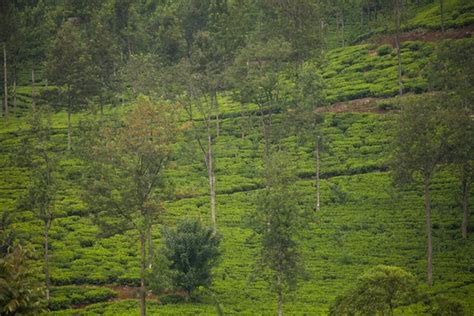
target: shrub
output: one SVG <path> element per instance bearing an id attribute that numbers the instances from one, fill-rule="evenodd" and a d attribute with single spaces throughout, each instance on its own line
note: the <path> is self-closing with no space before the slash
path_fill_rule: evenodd
<path id="1" fill-rule="evenodd" d="M 463 302 L 461 302 L 457 300 L 444 297 L 438 297 L 435 304 L 434 309 L 432 312 L 432 315 L 437 316 L 461 316 L 466 315 L 465 309 L 462 303 Z"/>
<path id="2" fill-rule="evenodd" d="M 391 45 L 387 44 L 380 46 L 377 50 L 378 55 L 381 56 L 387 55 L 391 53 L 393 49 Z"/>
<path id="3" fill-rule="evenodd" d="M 421 49 L 424 45 L 424 43 L 420 41 L 406 41 L 401 44 L 401 48 L 407 48 L 412 51 L 417 51 Z"/>
<path id="4" fill-rule="evenodd" d="M 384 315 L 387 311 L 389 315 L 393 315 L 393 309 L 400 306 L 405 306 L 414 302 L 418 296 L 416 280 L 413 275 L 400 268 L 396 267 L 380 265 L 373 268 L 368 271 L 360 277 L 355 287 L 347 292 L 343 295 L 337 297 L 330 309 L 330 315 L 374 315 L 379 313 Z"/>
<path id="5" fill-rule="evenodd" d="M 28 249 L 24 249 L 21 245 L 11 246 L 5 253 L 0 254 L 0 315 L 20 315 L 37 314 L 43 310 L 43 289 L 35 277 L 35 272 L 26 265 L 26 260 L 32 258 L 32 251 Z M 0 227 L 0 246 L 4 246 L 4 231 Z"/>
<path id="6" fill-rule="evenodd" d="M 211 285 L 212 281 L 211 269 L 217 264 L 220 253 L 218 248 L 220 243 L 220 236 L 215 233 L 212 228 L 202 226 L 201 221 L 185 219 L 178 226 L 175 230 L 164 229 L 165 245 L 164 253 L 168 262 L 163 267 L 163 260 L 158 260 L 155 266 L 160 268 L 155 268 L 150 278 L 154 284 L 153 279 L 170 280 L 174 289 L 185 291 L 189 297 L 198 286 L 207 287 Z M 157 291 L 161 288 L 155 288 Z"/>
<path id="7" fill-rule="evenodd" d="M 185 301 L 186 299 L 183 295 L 175 294 L 165 294 L 167 295 L 160 296 L 160 303 L 163 304 L 177 304 Z"/>
<path id="8" fill-rule="evenodd" d="M 107 301 L 117 296 L 117 293 L 111 289 L 107 288 L 91 287 L 67 286 L 60 287 L 54 287 L 51 292 L 51 298 L 48 307 L 52 310 L 57 310 L 69 308 L 73 307 L 74 305 L 89 304 Z"/>

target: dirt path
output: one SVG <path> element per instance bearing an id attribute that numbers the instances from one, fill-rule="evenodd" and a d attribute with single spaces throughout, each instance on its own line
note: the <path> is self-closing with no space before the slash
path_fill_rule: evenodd
<path id="1" fill-rule="evenodd" d="M 470 37 L 474 35 L 474 25 L 470 25 L 462 28 L 456 29 L 450 29 L 446 30 L 444 34 L 440 31 L 413 31 L 400 34 L 400 42 L 411 41 L 436 42 L 445 39 L 458 39 Z M 378 45 L 385 44 L 389 44 L 395 47 L 395 37 L 392 33 L 392 35 L 379 35 L 374 37 L 370 42 Z"/>
<path id="2" fill-rule="evenodd" d="M 377 113 L 381 114 L 389 112 L 377 107 L 377 101 L 381 99 L 368 97 L 367 98 L 357 99 L 348 101 L 340 102 L 335 103 L 329 106 L 318 108 L 317 107 L 316 112 L 321 113 L 325 113 L 329 112 L 336 113 L 355 112 L 370 113 Z"/>

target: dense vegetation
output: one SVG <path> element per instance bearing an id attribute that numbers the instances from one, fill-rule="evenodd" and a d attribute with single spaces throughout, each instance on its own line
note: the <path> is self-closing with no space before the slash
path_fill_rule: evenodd
<path id="1" fill-rule="evenodd" d="M 147 314 L 263 314 L 284 313 L 303 315 L 401 314 L 468 315 L 474 308 L 473 224 L 469 220 L 473 173 L 473 126 L 474 40 L 468 36 L 474 22 L 473 1 L 462 0 L 426 1 L 376 0 L 344 1 L 204 0 L 182 1 L 1 1 L 1 40 L 5 58 L 0 93 L 4 96 L 0 129 L 0 315 L 39 312 L 52 315 L 101 314 L 114 315 Z M 417 36 L 418 32 L 437 34 L 436 41 Z"/>

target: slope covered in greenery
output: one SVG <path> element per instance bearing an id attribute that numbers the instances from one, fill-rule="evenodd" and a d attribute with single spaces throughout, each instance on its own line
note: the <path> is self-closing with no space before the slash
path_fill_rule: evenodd
<path id="1" fill-rule="evenodd" d="M 420 188 L 416 187 L 401 192 L 391 186 L 389 174 L 385 171 L 389 146 L 388 133 L 392 118 L 388 115 L 347 113 L 343 114 L 326 114 L 323 132 L 329 149 L 322 155 L 322 210 L 314 214 L 302 241 L 307 277 L 285 306 L 289 312 L 323 314 L 336 295 L 348 287 L 358 274 L 377 263 L 407 267 L 423 283 L 425 272 L 422 203 Z M 254 314 L 271 310 L 275 304 L 267 287 L 262 281 L 253 281 L 253 260 L 256 250 L 256 242 L 246 224 L 245 215 L 253 207 L 256 190 L 260 189 L 261 155 L 257 124 L 243 141 L 235 127 L 239 124 L 237 118 L 222 120 L 222 130 L 216 145 L 219 231 L 223 234 L 223 259 L 215 273 L 214 291 L 228 314 Z M 108 237 L 101 235 L 80 200 L 81 192 L 79 186 L 70 184 L 60 192 L 56 208 L 61 211 L 62 216 L 54 221 L 51 233 L 52 240 L 52 277 L 54 285 L 111 284 L 137 285 L 138 280 L 137 243 L 132 232 Z M 431 291 L 461 299 L 472 309 L 473 294 L 472 263 L 473 243 L 461 240 L 459 229 L 461 211 L 453 198 L 459 185 L 447 170 L 438 174 L 432 187 L 433 193 L 435 248 L 435 285 Z M 183 154 L 190 149 L 190 143 L 182 140 L 174 160 L 175 168 L 169 173 L 176 182 L 176 190 L 192 197 L 167 202 L 163 222 L 169 225 L 184 217 L 199 218 L 208 223 L 208 200 L 205 187 L 205 171 L 198 152 Z M 314 173 L 312 149 L 292 136 L 283 139 L 281 143 L 293 156 L 301 179 L 295 184 L 301 193 L 301 203 L 311 209 L 314 199 L 314 184 L 310 177 Z M 19 144 L 21 138 L 3 131 L 3 142 L 3 159 L 2 205 L 13 207 L 14 200 L 25 187 L 27 176 L 22 169 L 9 165 L 7 158 Z M 206 297 L 202 303 L 169 304 L 151 307 L 163 313 L 212 313 L 214 304 Z M 16 227 L 23 237 L 41 243 L 41 226 L 29 211 L 17 214 L 19 222 Z M 61 163 L 61 174 L 65 181 L 80 178 L 78 162 L 63 156 Z M 91 312 L 103 309 L 113 314 L 128 308 L 137 308 L 137 303 L 130 302 L 87 308 Z M 65 142 L 64 129 L 58 129 L 57 140 L 59 146 Z M 153 234 L 157 243 L 160 239 L 160 230 L 157 226 Z M 64 299 L 53 292 L 53 302 Z M 60 122 L 61 114 L 57 114 L 55 122 Z"/>
<path id="2" fill-rule="evenodd" d="M 383 1 L 316 2 L 329 27 L 323 34 L 300 34 L 297 29 L 286 31 L 278 2 L 228 1 L 232 10 L 225 25 L 213 15 L 219 1 L 209 7 L 209 25 L 203 26 L 200 6 L 188 8 L 185 1 L 163 2 L 163 10 L 152 0 L 123 9 L 121 1 L 107 1 L 105 7 L 59 1 L 57 5 L 40 1 L 34 11 L 21 1 L 18 18 L 31 22 L 42 8 L 55 8 L 44 15 L 47 19 L 39 24 L 50 37 L 37 49 L 42 52 L 32 57 L 19 55 L 16 92 L 18 111 L 0 123 L 0 211 L 12 213 L 17 239 L 34 245 L 36 257 L 28 263 L 36 271 L 43 269 L 44 224 L 31 209 L 19 207 L 32 181 L 25 158 L 26 140 L 35 140 L 29 125 L 33 99 L 39 107 L 48 103 L 56 107 L 51 119 L 52 145 L 48 150 L 58 156 L 58 168 L 54 175 L 59 183 L 53 206 L 56 217 L 49 232 L 50 270 L 52 286 L 48 315 L 134 315 L 139 313 L 140 249 L 137 230 L 111 226 L 105 229 L 97 223 L 101 218 L 84 203 L 85 162 L 80 158 L 82 129 L 90 120 L 102 122 L 110 118 L 126 118 L 133 108 L 136 96 L 145 92 L 169 94 L 187 79 L 177 70 L 168 77 L 166 72 L 186 57 L 194 62 L 191 75 L 200 74 L 201 59 L 206 59 L 205 47 L 214 53 L 232 47 L 237 51 L 229 53 L 232 59 L 244 41 L 252 39 L 251 26 L 263 33 L 254 37 L 274 35 L 280 41 L 289 41 L 301 59 L 311 49 L 318 50 L 323 42 L 331 48 L 317 61 L 324 100 L 310 100 L 311 105 L 345 105 L 344 110 L 317 109 L 323 120 L 318 127 L 322 140 L 321 165 L 321 211 L 314 211 L 316 166 L 313 141 L 300 131 L 313 132 L 291 120 L 294 109 L 275 106 L 272 121 L 274 147 L 289 154 L 288 164 L 295 166 L 297 179 L 292 185 L 298 193 L 297 205 L 306 211 L 307 219 L 299 241 L 305 270 L 296 290 L 284 297 L 284 311 L 291 315 L 326 315 L 335 298 L 353 287 L 359 275 L 380 264 L 401 267 L 415 275 L 421 294 L 416 304 L 395 309 L 395 315 L 426 315 L 433 300 L 444 298 L 461 304 L 467 312 L 474 311 L 474 262 L 473 223 L 468 226 L 469 238 L 463 239 L 461 233 L 462 214 L 458 168 L 447 164 L 437 169 L 431 183 L 434 260 L 434 286 L 426 286 L 426 242 L 422 179 L 402 188 L 394 185 L 389 165 L 398 107 L 405 99 L 394 98 L 399 92 L 397 48 L 368 38 L 375 34 L 393 34 L 392 7 Z M 258 269 L 256 261 L 261 247 L 259 237 L 251 229 L 249 214 L 255 210 L 257 196 L 265 187 L 264 141 L 261 116 L 266 114 L 257 104 L 241 101 L 235 87 L 220 87 L 219 59 L 214 57 L 202 68 L 219 78 L 216 83 L 206 77 L 191 77 L 204 86 L 218 85 L 219 129 L 217 134 L 216 113 L 211 116 L 217 199 L 217 230 L 222 236 L 220 261 L 214 272 L 211 289 L 202 288 L 187 302 L 180 293 L 150 294 L 147 301 L 148 313 L 152 315 L 217 315 L 216 306 L 220 306 L 226 315 L 273 315 L 277 305 L 276 296 L 265 280 L 266 272 Z M 48 99 L 57 87 L 46 80 L 48 64 L 39 55 L 48 55 L 54 45 L 52 35 L 64 21 L 74 22 L 76 18 L 87 26 L 82 32 L 102 30 L 105 37 L 110 34 L 100 28 L 103 22 L 114 31 L 113 42 L 107 49 L 94 46 L 107 40 L 98 36 L 87 43 L 103 54 L 113 50 L 113 62 L 93 60 L 98 69 L 105 64 L 111 82 L 99 82 L 97 73 L 89 77 L 102 94 L 93 96 L 72 115 L 73 147 L 67 151 L 68 117 L 64 100 Z M 173 227 L 184 218 L 198 219 L 211 226 L 208 173 L 204 159 L 185 111 L 180 107 L 178 136 L 166 175 L 164 210 L 157 215 L 151 236 L 156 250 L 163 244 L 162 228 Z M 427 76 L 439 42 L 405 41 L 401 44 L 402 80 L 404 93 L 421 103 L 433 93 Z M 402 31 L 439 30 L 439 4 L 432 1 L 407 1 L 402 22 Z M 463 0 L 445 0 L 445 28 L 458 28 L 472 25 L 474 8 L 471 2 Z M 474 46 L 473 38 L 446 40 L 448 47 Z M 352 112 L 350 105 L 366 99 L 375 105 L 365 111 L 363 104 Z M 195 122 L 201 132 L 205 129 L 206 115 L 198 114 Z M 30 68 L 37 60 L 36 81 L 32 89 Z M 208 37 L 215 36 L 225 44 L 215 49 Z M 340 16 L 347 22 L 341 42 Z M 164 74 L 164 79 L 174 82 L 152 81 Z M 149 77 L 142 78 L 144 68 L 150 71 Z M 306 26 L 315 24 L 310 14 Z M 471 187 L 470 206 L 474 202 Z M 300 36 L 292 41 L 286 36 Z M 167 22 L 155 25 L 154 20 Z M 263 58 L 264 65 L 272 60 Z M 346 45 L 354 40 L 358 45 Z M 98 109 L 105 104 L 103 113 Z"/>

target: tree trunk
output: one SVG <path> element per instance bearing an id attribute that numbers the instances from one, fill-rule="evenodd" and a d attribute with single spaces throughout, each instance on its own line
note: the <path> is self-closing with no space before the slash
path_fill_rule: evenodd
<path id="1" fill-rule="evenodd" d="M 140 300 L 141 316 L 146 316 L 146 293 L 145 282 L 146 250 L 146 245 L 145 236 L 143 232 L 141 232 L 140 235 L 141 258 L 140 267 Z"/>
<path id="2" fill-rule="evenodd" d="M 433 283 L 433 265 L 432 258 L 433 254 L 432 243 L 432 237 L 431 216 L 430 195 L 429 191 L 429 187 L 430 177 L 425 175 L 424 178 L 424 198 L 425 210 L 426 222 L 427 244 L 427 282 L 430 287 Z"/>
<path id="3" fill-rule="evenodd" d="M 51 284 L 49 270 L 49 230 L 51 222 L 50 219 L 46 219 L 44 223 L 44 271 L 45 275 L 46 295 L 46 300 L 49 301 L 50 297 L 50 290 Z"/>
<path id="4" fill-rule="evenodd" d="M 345 47 L 344 29 L 344 13 L 345 12 L 341 11 L 341 35 L 342 47 Z"/>
<path id="5" fill-rule="evenodd" d="M 218 230 L 217 229 L 216 218 L 216 199 L 215 182 L 215 178 L 213 166 L 213 155 L 212 146 L 211 123 L 211 118 L 212 117 L 208 116 L 207 131 L 208 145 L 207 160 L 208 176 L 210 191 L 211 214 L 211 218 L 213 226 L 214 231 Z"/>
<path id="6" fill-rule="evenodd" d="M 67 150 L 70 151 L 71 149 L 71 113 L 71 107 L 70 103 L 68 107 L 67 120 Z"/>
<path id="7" fill-rule="evenodd" d="M 244 127 L 245 119 L 243 106 L 241 103 L 240 119 L 241 135 L 241 139 L 244 140 L 245 138 L 245 125 Z"/>
<path id="8" fill-rule="evenodd" d="M 219 106 L 217 96 L 217 94 L 214 90 L 212 93 L 212 99 L 213 105 L 211 106 L 215 109 L 216 113 L 216 135 L 217 137 L 220 136 L 220 125 L 219 110 Z"/>
<path id="9" fill-rule="evenodd" d="M 466 164 L 465 166 L 464 164 L 463 171 L 462 180 L 463 202 L 463 212 L 462 231 L 462 235 L 463 239 L 467 239 L 468 234 L 469 216 L 469 204 L 470 182 L 470 171 Z"/>
<path id="10" fill-rule="evenodd" d="M 277 287 L 278 305 L 278 316 L 282 316 L 283 314 L 283 293 L 282 289 L 281 278 L 279 274 L 277 277 Z"/>
<path id="11" fill-rule="evenodd" d="M 14 67 L 13 80 L 13 104 L 14 116 L 16 116 L 17 112 L 17 95 L 16 91 L 17 87 L 16 72 L 16 66 Z"/>
<path id="12" fill-rule="evenodd" d="M 259 105 L 260 110 L 261 122 L 263 131 L 264 141 L 264 150 L 265 160 L 268 158 L 270 149 L 269 136 L 269 130 L 268 125 L 265 121 L 265 116 L 262 105 Z"/>
<path id="13" fill-rule="evenodd" d="M 7 72 L 7 67 L 6 48 L 6 44 L 5 42 L 3 46 L 4 72 L 4 110 L 5 116 L 7 119 L 8 115 L 8 91 Z"/>
<path id="14" fill-rule="evenodd" d="M 444 0 L 440 0 L 440 18 L 441 30 L 444 35 L 445 30 L 444 23 Z"/>
<path id="15" fill-rule="evenodd" d="M 320 212 L 320 136 L 317 136 L 316 141 L 315 151 L 316 165 L 316 206 L 315 210 Z"/>
<path id="16" fill-rule="evenodd" d="M 153 260 L 153 250 L 152 231 L 152 224 L 150 219 L 148 219 L 147 228 L 147 234 L 148 252 L 148 267 L 151 268 L 152 268 Z"/>
<path id="17" fill-rule="evenodd" d="M 398 71 L 399 91 L 399 95 L 402 96 L 403 94 L 402 70 L 402 65 L 400 47 L 400 35 L 401 13 L 401 5 L 400 0 L 396 0 L 395 8 L 396 18 L 396 45 L 398 64 Z"/>
<path id="18" fill-rule="evenodd" d="M 31 74 L 32 93 L 32 110 L 35 111 L 36 111 L 36 99 L 35 82 L 35 78 L 34 67 L 32 67 Z"/>

